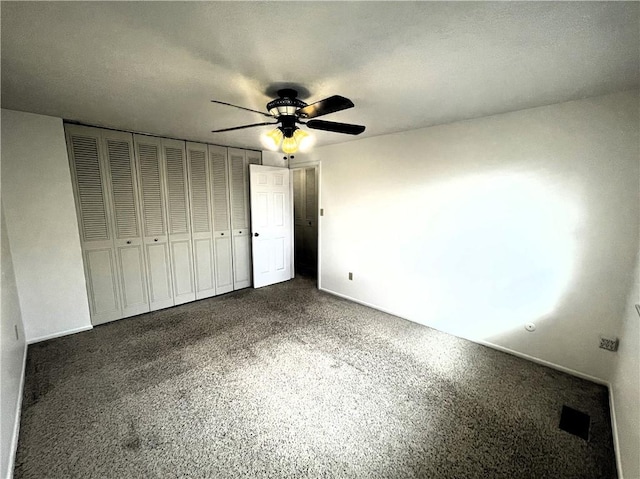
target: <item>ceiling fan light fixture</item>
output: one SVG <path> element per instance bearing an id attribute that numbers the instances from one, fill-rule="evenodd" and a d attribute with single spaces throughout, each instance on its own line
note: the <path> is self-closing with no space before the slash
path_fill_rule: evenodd
<path id="1" fill-rule="evenodd" d="M 320 120 L 315 118 L 354 107 L 353 101 L 339 95 L 335 95 L 316 102 L 310 105 L 297 98 L 298 92 L 291 88 L 278 89 L 278 98 L 267 103 L 266 108 L 269 113 L 266 113 L 221 101 L 210 100 L 214 103 L 230 106 L 267 116 L 275 121 L 249 124 L 228 128 L 213 130 L 212 133 L 220 133 L 267 125 L 280 125 L 268 133 L 262 133 L 259 138 L 265 150 L 276 151 L 281 148 L 284 153 L 289 154 L 299 151 L 306 152 L 310 150 L 315 142 L 315 135 L 311 135 L 296 125 L 301 124 L 313 130 L 320 130 L 344 134 L 357 135 L 364 132 L 366 126 Z M 304 122 L 300 119 L 309 120 Z"/>
<path id="2" fill-rule="evenodd" d="M 279 127 L 266 133 L 262 133 L 260 136 L 260 140 L 262 145 L 265 150 L 275 151 L 279 150 L 284 135 Z"/>
<path id="3" fill-rule="evenodd" d="M 291 154 L 297 152 L 298 148 L 298 144 L 295 138 L 293 136 L 291 137 L 285 137 L 282 143 L 282 151 L 286 154 Z"/>
<path id="4" fill-rule="evenodd" d="M 284 136 L 283 133 L 280 128 L 275 128 L 275 129 L 268 133 L 267 136 L 272 140 L 274 144 L 276 149 L 279 147 L 282 140 Z"/>
<path id="5" fill-rule="evenodd" d="M 310 150 L 313 146 L 315 142 L 315 137 L 307 132 L 300 129 L 296 129 L 293 135 L 294 140 L 295 139 L 298 146 L 298 150 L 302 152 L 306 152 Z"/>

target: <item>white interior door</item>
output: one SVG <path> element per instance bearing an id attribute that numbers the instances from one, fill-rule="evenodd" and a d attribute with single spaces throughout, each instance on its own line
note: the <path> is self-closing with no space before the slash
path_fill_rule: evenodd
<path id="1" fill-rule="evenodd" d="M 293 232 L 290 209 L 290 173 L 288 169 L 268 166 L 256 165 L 251 164 L 250 171 L 251 224 L 252 228 L 253 269 L 254 287 L 257 288 L 292 279 L 291 257 Z"/>

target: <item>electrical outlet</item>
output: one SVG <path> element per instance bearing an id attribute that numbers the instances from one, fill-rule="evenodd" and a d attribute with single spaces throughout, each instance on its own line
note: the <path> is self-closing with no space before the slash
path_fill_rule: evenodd
<path id="1" fill-rule="evenodd" d="M 619 340 L 616 338 L 612 338 L 602 337 L 601 335 L 600 340 L 599 348 L 615 352 L 618 348 Z"/>
<path id="2" fill-rule="evenodd" d="M 348 273 L 348 278 L 349 280 L 353 280 L 353 273 L 351 272 Z"/>

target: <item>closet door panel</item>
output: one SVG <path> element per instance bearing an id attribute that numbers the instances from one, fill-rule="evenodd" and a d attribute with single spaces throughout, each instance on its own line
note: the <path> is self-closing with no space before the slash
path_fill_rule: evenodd
<path id="1" fill-rule="evenodd" d="M 141 135 L 134 135 L 134 141 L 136 150 L 138 173 L 140 179 L 143 240 L 147 264 L 150 310 L 156 310 L 174 305 L 171 265 L 168 246 L 169 238 L 167 229 L 165 184 L 162 160 L 162 147 L 160 139 Z"/>
<path id="2" fill-rule="evenodd" d="M 252 286 L 251 285 L 251 275 L 252 271 L 251 258 L 251 241 L 247 230 L 239 230 L 237 234 L 235 232 L 233 237 L 234 277 L 234 289 L 240 289 Z"/>
<path id="3" fill-rule="evenodd" d="M 173 275 L 173 287 L 175 300 L 175 304 L 180 304 L 195 300 L 194 283 L 194 277 L 192 259 L 192 247 L 190 239 L 185 240 L 176 240 L 170 241 Z"/>
<path id="4" fill-rule="evenodd" d="M 196 298 L 199 299 L 215 295 L 215 274 L 213 250 L 214 248 L 212 238 L 206 238 L 202 239 L 193 239 L 194 251 L 194 261 L 196 277 Z"/>
<path id="5" fill-rule="evenodd" d="M 107 202 L 104 187 L 102 166 L 100 160 L 100 139 L 98 130 L 94 133 L 87 129 L 80 130 L 76 129 L 69 131 L 70 154 L 77 193 L 76 197 L 79 208 L 80 229 L 83 243 L 90 243 L 100 241 L 111 241 L 111 235 L 107 210 Z"/>
<path id="6" fill-rule="evenodd" d="M 110 131 L 103 132 L 109 176 L 115 236 L 114 241 L 118 270 L 120 277 L 123 316 L 130 316 L 150 311 L 146 275 L 146 269 L 143 246 L 136 173 L 133 149 L 133 138 L 130 133 Z"/>
<path id="7" fill-rule="evenodd" d="M 103 161 L 101 160 L 102 150 L 101 130 L 93 128 L 71 125 L 66 125 L 67 144 L 74 189 L 84 261 L 85 276 L 92 324 L 99 324 L 122 317 L 122 312 L 115 258 L 108 195 Z"/>
<path id="8" fill-rule="evenodd" d="M 113 251 L 113 247 L 109 247 L 105 248 L 89 248 L 84 253 L 85 265 L 87 272 L 87 284 L 89 292 L 92 322 L 95 325 L 121 318 L 121 310 L 119 306 L 119 300 L 116 267 Z"/>
<path id="9" fill-rule="evenodd" d="M 224 233 L 218 233 L 215 239 L 216 265 L 216 276 L 217 294 L 220 294 L 233 291 L 233 270 L 232 263 L 233 259 L 232 250 L 232 238 L 229 236 L 223 236 Z"/>
<path id="10" fill-rule="evenodd" d="M 174 302 L 178 304 L 195 300 L 195 293 L 189 199 L 187 168 L 185 149 L 185 142 L 174 140 L 162 139 L 166 168 L 166 178 L 168 206 L 170 252 L 172 261 Z"/>
<path id="11" fill-rule="evenodd" d="M 213 206 L 214 246 L 216 272 L 216 294 L 220 294 L 233 291 L 233 266 L 232 243 L 229 201 L 229 185 L 227 148 L 209 145 L 209 160 L 213 189 Z"/>
<path id="12" fill-rule="evenodd" d="M 251 286 L 251 251 L 249 233 L 249 196 L 247 151 L 233 148 L 229 148 L 229 166 L 230 202 L 233 243 L 233 286 L 234 290 L 245 288 Z M 251 158 L 256 161 L 255 153 Z"/>
<path id="13" fill-rule="evenodd" d="M 187 152 L 187 164 L 189 168 L 189 186 L 193 249 L 194 257 L 195 287 L 196 300 L 216 295 L 215 284 L 215 271 L 214 250 L 212 217 L 211 213 L 212 191 L 209 163 L 207 159 L 208 152 L 207 145 L 187 142 L 186 146 Z"/>
<path id="14" fill-rule="evenodd" d="M 146 281 L 146 270 L 143 254 L 142 245 L 133 245 L 131 246 L 122 246 L 116 247 L 122 290 L 123 310 L 124 316 L 130 316 L 149 311 L 149 305 Z"/>
<path id="15" fill-rule="evenodd" d="M 160 309 L 174 305 L 173 298 L 171 274 L 168 244 L 167 242 L 154 242 L 145 244 L 148 261 L 150 302 L 151 310 Z"/>
<path id="16" fill-rule="evenodd" d="M 248 189 L 247 185 L 248 173 L 248 167 L 246 161 L 246 151 L 229 147 L 230 188 L 232 226 L 233 230 L 239 230 L 244 228 L 248 228 Z"/>
<path id="17" fill-rule="evenodd" d="M 304 224 L 306 215 L 305 208 L 305 194 L 304 190 L 305 184 L 305 176 L 304 169 L 296 169 L 292 171 L 293 175 L 294 207 L 294 232 L 295 268 L 297 272 L 302 269 L 300 262 L 300 260 L 304 250 Z"/>

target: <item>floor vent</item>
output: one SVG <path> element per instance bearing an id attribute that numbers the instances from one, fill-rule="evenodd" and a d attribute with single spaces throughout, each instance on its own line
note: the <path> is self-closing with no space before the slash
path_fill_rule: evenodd
<path id="1" fill-rule="evenodd" d="M 587 441 L 589 440 L 590 420 L 590 416 L 587 414 L 565 405 L 563 405 L 560 421 L 559 428 L 563 430 L 579 437 Z"/>

